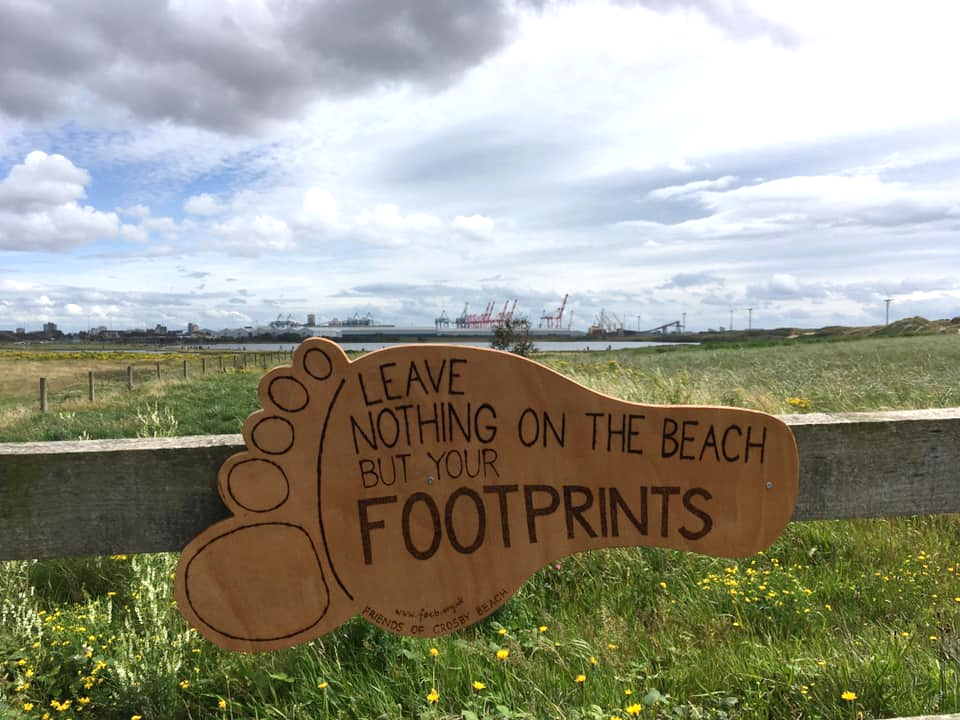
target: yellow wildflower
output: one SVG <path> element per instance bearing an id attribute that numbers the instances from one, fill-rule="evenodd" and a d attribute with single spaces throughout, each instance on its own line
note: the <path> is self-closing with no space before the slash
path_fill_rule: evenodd
<path id="1" fill-rule="evenodd" d="M 180 688 L 185 690 L 186 689 L 190 686 L 190 681 L 188 680 L 183 680 L 179 682 L 179 686 Z"/>
<path id="2" fill-rule="evenodd" d="M 510 653 L 509 649 L 502 648 L 497 650 L 496 655 L 497 660 L 506 660 Z"/>
<path id="3" fill-rule="evenodd" d="M 28 702 L 24 703 L 22 707 L 25 712 L 29 712 L 33 710 L 35 704 Z"/>
<path id="4" fill-rule="evenodd" d="M 589 661 L 592 666 L 597 666 L 598 662 L 597 658 L 594 656 L 590 656 Z"/>
<path id="5" fill-rule="evenodd" d="M 217 705 L 220 710 L 226 709 L 227 705 L 226 699 L 220 698 L 219 697 Z"/>
<path id="6" fill-rule="evenodd" d="M 430 692 L 427 694 L 426 698 L 430 704 L 434 704 L 438 702 L 440 696 L 438 692 L 435 688 L 431 688 Z"/>
<path id="7" fill-rule="evenodd" d="M 501 627 L 498 631 L 498 634 L 502 636 L 506 635 L 508 633 L 507 632 L 506 628 Z"/>
<path id="8" fill-rule="evenodd" d="M 131 720 L 142 720 L 142 716 L 140 715 L 132 715 L 130 719 Z"/>
<path id="9" fill-rule="evenodd" d="M 429 654 L 433 657 L 437 657 L 439 654 L 439 649 L 435 647 L 431 647 L 429 650 Z"/>
<path id="10" fill-rule="evenodd" d="M 78 698 L 78 702 L 82 705 L 86 705 L 90 703 L 91 699 L 90 698 L 85 696 L 86 697 L 82 697 Z"/>
<path id="11" fill-rule="evenodd" d="M 547 632 L 548 628 L 549 627 L 545 625 L 541 625 L 538 629 L 540 633 L 543 633 Z"/>
<path id="12" fill-rule="evenodd" d="M 586 678 L 585 674 L 581 673 L 576 676 L 575 681 L 576 683 L 581 684 L 585 683 Z"/>
<path id="13" fill-rule="evenodd" d="M 486 688 L 486 684 L 478 680 L 474 680 L 472 684 L 473 689 L 478 692 Z"/>
<path id="14" fill-rule="evenodd" d="M 320 681 L 322 682 L 318 683 L 318 688 L 321 689 L 326 689 L 329 685 L 330 684 L 326 681 Z"/>
<path id="15" fill-rule="evenodd" d="M 625 708 L 626 712 L 630 715 L 637 717 L 639 716 L 642 710 L 642 707 L 640 703 L 636 703 Z"/>
<path id="16" fill-rule="evenodd" d="M 843 692 L 840 697 L 844 700 L 849 702 L 857 699 L 858 695 L 854 692 L 848 690 Z"/>

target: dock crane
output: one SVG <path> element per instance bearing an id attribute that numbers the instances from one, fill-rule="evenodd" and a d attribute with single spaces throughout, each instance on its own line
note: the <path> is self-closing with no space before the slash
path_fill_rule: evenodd
<path id="1" fill-rule="evenodd" d="M 547 329 L 562 329 L 562 321 L 565 308 L 568 298 L 568 294 L 565 294 L 561 304 L 556 310 L 549 314 L 545 312 L 541 317 L 541 328 L 545 320 Z"/>

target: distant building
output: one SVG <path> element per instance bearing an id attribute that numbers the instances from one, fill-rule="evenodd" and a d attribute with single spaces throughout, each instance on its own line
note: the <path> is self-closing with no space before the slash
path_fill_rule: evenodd
<path id="1" fill-rule="evenodd" d="M 198 334 L 200 331 L 200 326 L 195 323 L 188 323 L 187 330 L 188 334 Z"/>
<path id="2" fill-rule="evenodd" d="M 15 333 L 17 335 L 21 335 L 21 336 L 26 334 L 25 328 L 21 327 L 17 327 L 19 328 L 16 328 Z"/>
<path id="3" fill-rule="evenodd" d="M 43 334 L 46 336 L 50 336 L 54 335 L 58 333 L 58 328 L 56 323 L 48 322 L 43 324 Z"/>
<path id="4" fill-rule="evenodd" d="M 313 313 L 311 313 L 307 315 L 307 325 L 311 327 L 315 327 L 316 325 L 316 315 Z"/>

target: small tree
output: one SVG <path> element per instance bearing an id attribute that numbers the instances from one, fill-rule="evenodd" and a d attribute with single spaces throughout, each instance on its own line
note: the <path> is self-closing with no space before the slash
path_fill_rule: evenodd
<path id="1" fill-rule="evenodd" d="M 507 319 L 494 329 L 494 334 L 491 343 L 492 348 L 506 351 L 526 357 L 537 350 L 530 335 L 530 324 L 528 319 Z"/>

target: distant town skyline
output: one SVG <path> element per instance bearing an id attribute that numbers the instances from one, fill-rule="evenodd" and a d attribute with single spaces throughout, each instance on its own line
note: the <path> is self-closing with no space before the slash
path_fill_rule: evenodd
<path id="1" fill-rule="evenodd" d="M 535 323 L 570 294 L 564 324 L 583 331 L 605 312 L 635 330 L 686 319 L 687 329 L 878 325 L 907 316 L 960 317 L 960 94 L 952 91 L 960 48 L 954 37 L 960 9 L 950 3 L 789 3 L 776 0 L 521 0 L 245 3 L 60 3 L 32 0 L 0 8 L 0 331 L 53 323 L 70 333 L 98 326 L 224 329 L 316 314 L 318 321 L 369 314 L 380 323 L 420 326 L 518 299 L 518 311 Z"/>

